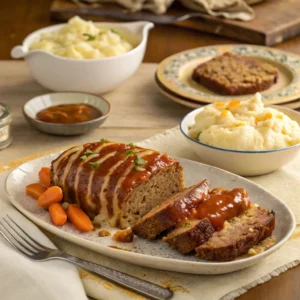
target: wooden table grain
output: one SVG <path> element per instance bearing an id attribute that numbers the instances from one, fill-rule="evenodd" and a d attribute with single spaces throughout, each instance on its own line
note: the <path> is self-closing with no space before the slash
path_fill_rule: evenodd
<path id="1" fill-rule="evenodd" d="M 143 66 L 136 75 L 115 91 L 105 96 L 112 103 L 112 114 L 102 127 L 79 138 L 75 137 L 64 138 L 47 135 L 38 132 L 29 127 L 22 116 L 22 105 L 31 98 L 47 91 L 34 82 L 23 62 L 16 62 L 0 61 L 0 102 L 4 102 L 12 108 L 14 116 L 13 129 L 14 142 L 10 147 L 0 152 L 0 163 L 12 160 L 38 152 L 45 151 L 66 145 L 76 144 L 104 137 L 114 140 L 127 142 L 140 140 L 163 131 L 167 128 L 177 125 L 181 117 L 187 113 L 189 109 L 172 102 L 159 94 L 154 85 L 153 80 L 155 65 L 149 64 Z M 52 0 L 22 0 L 6 1 L 2 0 L 0 4 L 0 32 L 2 39 L 0 46 L 0 60 L 10 59 L 10 51 L 13 46 L 20 44 L 26 35 L 35 30 L 56 23 L 49 20 L 49 10 Z M 166 57 L 177 52 L 196 47 L 218 44 L 235 43 L 231 40 L 182 28 L 170 26 L 157 26 L 151 32 L 144 62 L 159 62 Z M 241 300 L 295 300 L 300 298 L 300 266 L 294 268 L 267 282 L 252 289 L 237 299 Z M 277 48 L 300 54 L 300 36 L 275 46 Z M 146 88 L 141 89 L 141 85 L 135 84 L 138 77 Z M 135 91 L 135 97 L 131 96 L 131 91 Z"/>

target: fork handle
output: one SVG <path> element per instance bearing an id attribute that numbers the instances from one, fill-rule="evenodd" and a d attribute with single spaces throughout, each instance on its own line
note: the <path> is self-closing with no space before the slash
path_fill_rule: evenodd
<path id="1" fill-rule="evenodd" d="M 66 260 L 79 266 L 95 274 L 110 280 L 111 281 L 125 287 L 151 298 L 159 300 L 169 299 L 174 293 L 168 289 L 152 283 L 146 281 L 132 276 L 112 269 L 101 266 L 67 254 L 65 253 L 61 253 L 58 258 Z"/>

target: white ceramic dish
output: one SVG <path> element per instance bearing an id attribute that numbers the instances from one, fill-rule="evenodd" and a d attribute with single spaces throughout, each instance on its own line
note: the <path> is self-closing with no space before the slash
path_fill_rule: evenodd
<path id="1" fill-rule="evenodd" d="M 27 36 L 23 42 L 22 46 L 17 46 L 12 49 L 11 54 L 12 58 L 24 58 L 35 79 L 43 86 L 54 91 L 75 91 L 99 94 L 107 92 L 112 90 L 118 86 L 124 81 L 134 74 L 143 59 L 146 47 L 149 30 L 155 26 L 150 22 L 143 22 L 119 23 L 95 23 L 102 27 L 106 27 L 116 29 L 125 36 L 131 42 L 137 46 L 127 53 L 117 56 L 98 59 L 86 59 L 80 60 L 60 57 L 51 53 L 41 50 L 28 50 L 30 45 L 41 33 L 55 31 L 61 28 L 65 24 L 50 26 L 36 31 Z"/>
<path id="2" fill-rule="evenodd" d="M 254 176 L 266 174 L 276 170 L 290 162 L 298 155 L 300 148 L 300 144 L 289 147 L 276 150 L 256 151 L 244 151 L 224 149 L 208 145 L 189 137 L 188 132 L 189 126 L 193 125 L 195 117 L 205 106 L 194 110 L 185 116 L 180 123 L 180 129 L 188 144 L 200 158 L 202 162 L 212 165 L 243 176 Z M 275 106 L 270 106 L 284 113 L 294 120 L 300 123 L 300 113 L 284 107 L 273 105 Z"/>
<path id="3" fill-rule="evenodd" d="M 59 135 L 76 135 L 83 134 L 90 130 L 94 129 L 98 127 L 105 121 L 108 116 L 110 112 L 110 104 L 103 97 L 88 94 L 80 93 L 50 93 L 52 94 L 47 94 L 36 97 L 26 102 L 23 108 L 23 113 L 28 123 L 40 131 L 52 134 Z M 93 106 L 101 111 L 103 115 L 98 118 L 93 120 L 80 123 L 72 124 L 54 124 L 40 121 L 35 118 L 38 112 L 48 107 L 56 105 L 65 104 L 75 104 L 79 103 L 89 104 Z"/>
<path id="4" fill-rule="evenodd" d="M 186 185 L 191 185 L 205 178 L 211 183 L 212 188 L 221 186 L 227 188 L 242 187 L 247 190 L 252 201 L 266 208 L 275 210 L 276 216 L 276 227 L 274 233 L 276 237 L 276 244 L 264 252 L 255 256 L 243 258 L 230 262 L 226 262 L 220 263 L 201 260 L 192 255 L 183 256 L 171 248 L 161 240 L 149 241 L 135 237 L 133 243 L 120 243 L 113 241 L 111 237 L 99 237 L 97 231 L 86 233 L 82 233 L 76 230 L 72 225 L 68 223 L 61 227 L 57 227 L 52 224 L 48 212 L 37 206 L 36 201 L 25 194 L 25 186 L 38 180 L 38 172 L 42 166 L 49 166 L 51 161 L 57 157 L 58 153 L 56 153 L 33 160 L 22 165 L 10 173 L 7 178 L 5 186 L 6 192 L 12 204 L 26 216 L 38 225 L 62 238 L 66 239 L 87 248 L 111 257 L 135 264 L 148 267 L 178 272 L 200 274 L 219 274 L 226 273 L 249 267 L 257 263 L 277 249 L 289 238 L 295 227 L 295 221 L 291 212 L 285 204 L 268 192 L 254 183 L 236 175 L 211 166 L 184 159 L 178 159 L 181 163 L 185 171 L 185 181 Z M 124 251 L 108 247 L 112 245 L 130 250 L 131 251 Z M 115 231 L 110 228 L 106 228 L 112 233 Z"/>

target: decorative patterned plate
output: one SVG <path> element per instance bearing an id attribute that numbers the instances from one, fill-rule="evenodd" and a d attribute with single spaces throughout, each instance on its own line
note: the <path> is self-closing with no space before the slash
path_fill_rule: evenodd
<path id="1" fill-rule="evenodd" d="M 284 104 L 280 105 L 291 109 L 299 110 L 300 106 L 300 100 L 295 100 L 295 101 L 283 103 Z"/>
<path id="2" fill-rule="evenodd" d="M 231 52 L 235 54 L 253 57 L 261 61 L 269 63 L 278 69 L 279 73 L 278 82 L 262 93 L 266 104 L 279 104 L 291 101 L 300 98 L 300 56 L 298 55 L 275 49 L 261 46 L 247 45 L 218 45 L 216 46 L 202 47 L 178 53 L 167 58 L 160 63 L 157 72 L 157 76 L 160 83 L 166 88 L 179 96 L 187 99 L 204 103 L 213 103 L 217 101 L 224 101 L 232 99 L 234 96 L 225 96 L 216 94 L 197 83 L 191 79 L 191 75 L 195 67 L 202 63 L 211 59 L 216 56 L 226 52 Z M 237 96 L 241 99 L 250 97 L 248 94 L 243 96 Z"/>
<path id="3" fill-rule="evenodd" d="M 203 105 L 207 105 L 206 103 L 202 103 L 194 101 L 189 101 L 184 98 L 182 98 L 166 89 L 158 80 L 156 75 L 155 77 L 155 83 L 160 92 L 165 96 L 175 102 L 184 106 L 192 108 L 198 108 L 202 106 Z"/>
<path id="4" fill-rule="evenodd" d="M 179 96 L 175 93 L 169 90 L 160 83 L 156 75 L 155 77 L 155 83 L 160 92 L 168 98 L 173 101 L 187 107 L 194 108 L 198 108 L 204 105 L 207 105 L 207 103 L 203 103 L 198 101 L 190 100 L 187 98 L 181 97 Z M 285 107 L 292 109 L 299 110 L 300 108 L 300 100 L 293 100 L 295 101 L 287 102 L 279 105 Z"/>
<path id="5" fill-rule="evenodd" d="M 77 230 L 68 221 L 65 225 L 58 227 L 53 225 L 48 212 L 37 205 L 35 200 L 26 195 L 25 190 L 26 185 L 38 181 L 38 172 L 42 166 L 49 166 L 52 160 L 56 158 L 59 153 L 54 153 L 28 162 L 23 164 L 10 173 L 7 178 L 5 186 L 6 194 L 13 205 L 27 217 L 39 226 L 62 238 L 107 256 L 125 261 L 134 264 L 159 269 L 185 273 L 202 274 L 219 274 L 231 272 L 246 268 L 259 262 L 264 258 L 276 250 L 288 240 L 295 228 L 295 221 L 292 213 L 286 205 L 277 198 L 258 185 L 242 177 L 214 167 L 186 159 L 178 158 L 184 169 L 185 184 L 189 186 L 205 178 L 211 183 L 211 188 L 222 186 L 231 189 L 237 187 L 242 187 L 247 190 L 252 201 L 266 208 L 274 210 L 276 214 L 276 226 L 274 232 L 276 238 L 276 242 L 272 247 L 265 251 L 254 256 L 243 256 L 236 260 L 228 262 L 211 262 L 202 260 L 195 257 L 195 255 L 181 255 L 161 240 L 150 241 L 135 237 L 132 243 L 122 243 L 114 241 L 111 236 L 103 237 L 99 237 L 97 230 L 86 233 L 81 232 Z M 100 230 L 104 229 L 109 230 L 112 234 L 117 230 L 113 228 L 102 226 Z"/>

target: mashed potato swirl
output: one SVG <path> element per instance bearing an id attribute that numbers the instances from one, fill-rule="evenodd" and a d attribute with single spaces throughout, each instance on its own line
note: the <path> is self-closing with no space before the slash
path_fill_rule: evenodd
<path id="1" fill-rule="evenodd" d="M 68 58 L 79 59 L 90 59 L 110 57 L 126 53 L 135 47 L 126 40 L 114 29 L 96 26 L 92 21 L 85 21 L 79 17 L 76 16 L 69 20 L 67 24 L 57 31 L 43 33 L 30 45 L 29 50 L 42 50 L 47 51 L 59 56 Z"/>
<path id="2" fill-rule="evenodd" d="M 195 124 L 189 130 L 189 136 L 203 143 L 216 147 L 234 150 L 255 151 L 280 149 L 300 143 L 300 128 L 298 123 L 292 120 L 285 114 L 273 108 L 265 107 L 261 99 L 261 96 L 258 92 L 252 99 L 243 101 L 235 100 L 228 102 L 218 102 L 212 105 L 205 107 L 195 118 Z"/>

